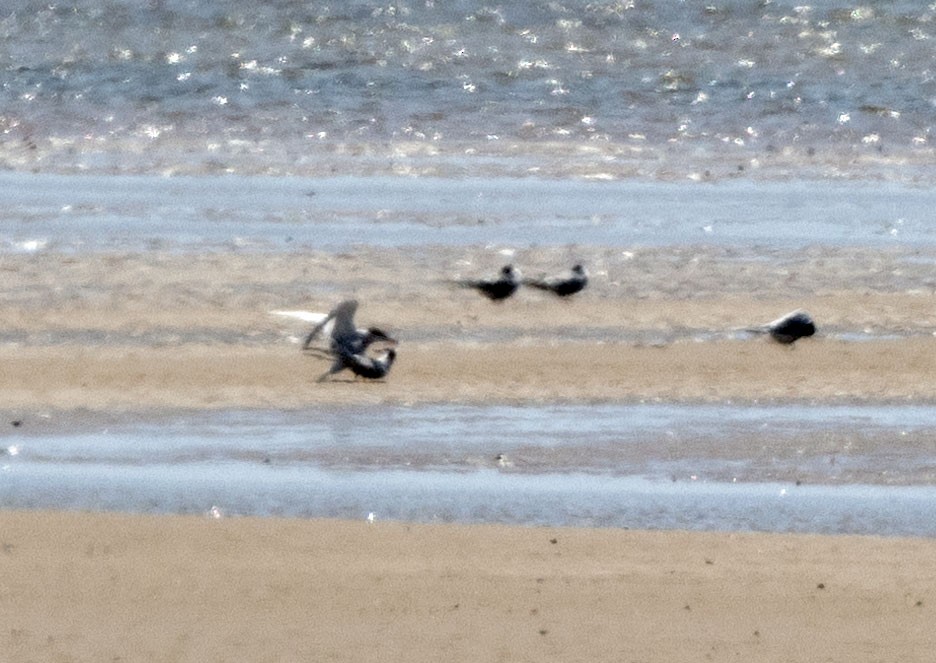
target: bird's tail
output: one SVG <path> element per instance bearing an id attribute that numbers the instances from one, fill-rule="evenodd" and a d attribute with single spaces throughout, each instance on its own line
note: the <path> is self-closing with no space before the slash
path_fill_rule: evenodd
<path id="1" fill-rule="evenodd" d="M 766 334 L 770 332 L 770 328 L 769 325 L 759 325 L 761 326 L 735 328 L 731 331 L 740 332 L 756 334 Z"/>
<path id="2" fill-rule="evenodd" d="M 450 279 L 446 282 L 452 286 L 467 289 L 477 288 L 480 284 L 480 281 L 476 279 L 465 279 L 460 278 L 456 279 Z"/>
<path id="3" fill-rule="evenodd" d="M 525 286 L 534 288 L 542 290 L 549 290 L 550 288 L 549 284 L 546 281 L 534 279 L 523 279 L 521 283 Z"/>

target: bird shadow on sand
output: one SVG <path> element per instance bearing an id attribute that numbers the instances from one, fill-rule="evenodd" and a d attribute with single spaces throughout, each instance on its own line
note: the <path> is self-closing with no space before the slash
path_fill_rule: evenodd
<path id="1" fill-rule="evenodd" d="M 388 384 L 388 380 L 385 378 L 374 379 L 362 378 L 330 378 L 323 380 L 316 380 L 315 384 L 372 384 L 377 385 Z"/>

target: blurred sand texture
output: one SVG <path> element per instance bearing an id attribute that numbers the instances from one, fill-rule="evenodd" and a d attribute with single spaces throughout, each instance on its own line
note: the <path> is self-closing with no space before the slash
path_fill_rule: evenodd
<path id="1" fill-rule="evenodd" d="M 257 519 L 0 512 L 0 567 L 3 572 L 0 643 L 6 661 L 305 661 L 639 661 L 651 663 L 695 660 L 793 663 L 819 661 L 862 663 L 884 660 L 930 661 L 936 637 L 932 627 L 936 605 L 936 542 L 920 539 L 666 532 Z"/>
<path id="2" fill-rule="evenodd" d="M 506 258 L 478 249 L 362 250 L 351 254 L 154 254 L 9 256 L 3 261 L 6 286 L 1 301 L 0 385 L 6 408 L 305 407 L 318 403 L 523 402 L 561 401 L 726 400 L 930 401 L 935 399 L 936 300 L 921 271 L 915 289 L 885 275 L 908 263 L 906 255 L 832 250 L 809 257 L 793 273 L 784 261 L 742 260 L 722 250 L 656 249 L 623 257 L 604 249 L 540 250 L 510 257 L 529 274 L 544 273 L 574 256 L 590 266 L 593 281 L 587 290 L 567 300 L 525 288 L 505 303 L 491 303 L 473 292 L 453 287 L 447 277 L 492 273 Z M 299 341 L 312 325 L 270 313 L 279 310 L 328 311 L 338 300 L 359 299 L 358 324 L 380 326 L 400 340 L 398 361 L 385 383 L 354 383 L 347 372 L 331 383 L 315 384 L 329 362 L 300 352 Z M 788 348 L 740 331 L 797 308 L 806 308 L 819 322 L 819 335 Z"/>

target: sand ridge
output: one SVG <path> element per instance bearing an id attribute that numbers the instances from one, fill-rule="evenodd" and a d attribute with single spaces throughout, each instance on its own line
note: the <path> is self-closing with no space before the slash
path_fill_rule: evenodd
<path id="1" fill-rule="evenodd" d="M 376 251 L 365 248 L 350 254 L 216 254 L 189 256 L 154 254 L 14 256 L 4 260 L 6 289 L 0 291 L 1 389 L 5 408 L 304 407 L 320 403 L 512 402 L 681 400 L 686 401 L 934 401 L 933 363 L 936 323 L 934 296 L 928 288 L 905 289 L 905 274 L 886 287 L 880 273 L 917 269 L 911 255 L 843 250 L 776 257 L 778 262 L 741 258 L 729 251 L 709 248 L 617 252 L 599 248 L 530 251 L 512 258 L 535 274 L 572 255 L 583 255 L 593 274 L 589 289 L 567 300 L 525 289 L 509 300 L 496 304 L 444 281 L 445 270 L 486 274 L 504 258 L 475 248 Z M 398 359 L 387 381 L 380 383 L 314 383 L 328 363 L 300 353 L 298 342 L 310 324 L 270 314 L 276 310 L 302 309 L 324 312 L 346 296 L 359 299 L 358 323 L 382 327 L 400 340 Z M 794 308 L 806 308 L 819 323 L 819 335 L 787 348 L 735 332 L 772 319 Z"/>
<path id="2" fill-rule="evenodd" d="M 297 348 L 286 346 L 276 348 L 198 345 L 171 348 L 83 347 L 0 348 L 0 360 L 5 364 L 0 383 L 7 409 L 94 409 L 306 407 L 317 404 L 358 403 L 410 404 L 443 402 L 486 403 L 689 401 L 694 402 L 744 401 L 929 402 L 936 400 L 936 385 L 930 380 L 936 369 L 936 338 L 856 343 L 828 340 L 803 343 L 794 350 L 759 341 L 681 342 L 655 348 L 625 344 L 568 343 L 544 348 L 538 343 L 463 345 L 445 343 L 403 346 L 405 353 L 387 381 L 371 382 L 340 374 L 330 382 L 316 383 L 315 378 L 326 371 L 330 362 L 301 354 Z"/>

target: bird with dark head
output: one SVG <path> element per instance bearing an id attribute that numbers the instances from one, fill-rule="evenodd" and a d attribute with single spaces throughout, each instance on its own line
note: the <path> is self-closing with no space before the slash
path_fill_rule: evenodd
<path id="1" fill-rule="evenodd" d="M 474 289 L 492 301 L 501 301 L 513 295 L 521 285 L 521 275 L 519 270 L 508 264 L 501 268 L 496 279 L 469 279 L 455 280 L 456 284 L 462 287 Z"/>
<path id="2" fill-rule="evenodd" d="M 354 354 L 338 354 L 329 370 L 319 377 L 317 381 L 321 382 L 333 375 L 347 369 L 351 371 L 355 376 L 373 380 L 381 379 L 387 376 L 397 356 L 395 349 L 390 348 L 375 358 L 364 353 Z"/>
<path id="3" fill-rule="evenodd" d="M 321 335 L 327 338 L 328 347 L 325 354 L 333 360 L 332 367 L 318 379 L 319 383 L 332 375 L 347 369 L 357 376 L 370 379 L 380 379 L 387 375 L 396 357 L 396 351 L 391 348 L 386 350 L 380 355 L 375 357 L 367 354 L 367 349 L 377 341 L 396 345 L 396 340 L 377 327 L 357 328 L 354 322 L 354 316 L 358 307 L 357 300 L 345 300 L 340 303 L 318 322 L 304 340 L 303 349 L 311 349 L 315 339 Z"/>
<path id="4" fill-rule="evenodd" d="M 381 356 L 375 357 L 371 357 L 360 354 L 351 356 L 348 360 L 347 368 L 353 372 L 356 376 L 368 379 L 380 379 L 385 377 L 389 372 L 396 358 L 396 353 L 395 349 L 391 348 L 385 351 Z"/>
<path id="5" fill-rule="evenodd" d="M 769 334 L 772 339 L 780 344 L 791 345 L 801 338 L 813 336 L 817 331 L 817 326 L 809 314 L 801 310 L 796 310 L 781 317 L 765 325 L 748 330 L 755 333 Z"/>
<path id="6" fill-rule="evenodd" d="M 586 269 L 580 264 L 575 264 L 568 273 L 556 276 L 547 277 L 543 277 L 539 279 L 525 279 L 523 284 L 538 289 L 550 292 L 561 297 L 567 297 L 583 290 L 588 284 L 589 277 Z"/>

